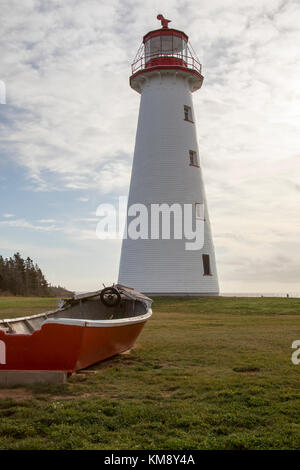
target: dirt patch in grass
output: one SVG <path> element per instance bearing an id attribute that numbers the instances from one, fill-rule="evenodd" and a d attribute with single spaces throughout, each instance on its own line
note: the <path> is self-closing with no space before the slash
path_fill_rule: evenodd
<path id="1" fill-rule="evenodd" d="M 173 364 L 172 364 L 169 362 L 164 362 L 160 363 L 160 366 L 166 368 L 174 367 Z"/>
<path id="2" fill-rule="evenodd" d="M 113 399 L 118 397 L 113 397 L 109 394 L 93 392 L 83 392 L 85 393 L 70 395 L 48 395 L 46 394 L 42 396 L 44 400 L 45 398 L 49 401 L 63 401 L 68 400 L 87 399 L 94 398 Z M 0 399 L 10 399 L 16 401 L 22 401 L 32 399 L 34 398 L 39 400 L 40 396 L 38 395 L 34 395 L 32 391 L 27 389 L 19 388 L 15 389 L 0 389 Z"/>
<path id="3" fill-rule="evenodd" d="M 6 398 L 12 399 L 16 401 L 22 401 L 30 399 L 34 396 L 31 390 L 29 390 L 22 388 L 18 388 L 16 389 L 0 389 L 0 399 L 8 399 Z"/>
<path id="4" fill-rule="evenodd" d="M 99 398 L 105 400 L 115 400 L 119 399 L 119 395 L 112 395 L 108 393 L 98 392 L 87 392 L 85 393 L 73 395 L 50 395 L 46 397 L 51 401 L 59 401 L 72 400 L 85 399 L 87 400 L 96 398 L 97 399 Z"/>
<path id="5" fill-rule="evenodd" d="M 95 375 L 99 372 L 96 370 L 84 369 L 86 370 L 83 370 L 76 372 L 76 376 L 84 376 Z"/>
<path id="6" fill-rule="evenodd" d="M 97 394 L 90 392 L 92 393 L 85 393 L 73 395 L 53 395 L 48 397 L 51 401 L 70 400 L 86 398 L 89 398 L 96 395 Z"/>
<path id="7" fill-rule="evenodd" d="M 255 374 L 259 372 L 260 372 L 260 368 L 254 367 L 243 367 L 239 368 L 234 368 L 233 371 L 238 373 L 247 374 Z"/>

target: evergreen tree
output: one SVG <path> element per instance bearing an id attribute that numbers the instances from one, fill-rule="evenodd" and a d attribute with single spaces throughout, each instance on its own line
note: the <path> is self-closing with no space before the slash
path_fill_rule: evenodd
<path id="1" fill-rule="evenodd" d="M 15 295 L 20 295 L 24 296 L 28 295 L 35 296 L 45 296 L 49 295 L 48 284 L 41 270 L 37 264 L 34 265 L 33 261 L 28 257 L 25 261 L 21 256 L 19 252 L 16 252 L 13 257 L 4 259 L 1 255 L 0 257 L 0 292 Z"/>
<path id="2" fill-rule="evenodd" d="M 59 286 L 53 286 L 49 285 L 44 275 L 38 265 L 34 263 L 30 257 L 23 259 L 19 252 L 16 252 L 12 258 L 3 258 L 0 254 L 0 295 L 10 295 L 33 296 L 70 296 L 72 293 L 64 288 Z"/>

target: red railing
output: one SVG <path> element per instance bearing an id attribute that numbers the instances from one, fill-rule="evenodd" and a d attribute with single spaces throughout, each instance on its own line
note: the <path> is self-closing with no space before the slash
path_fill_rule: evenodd
<path id="1" fill-rule="evenodd" d="M 150 69 L 158 66 L 159 58 L 166 59 L 178 59 L 182 62 L 182 66 L 188 69 L 194 70 L 201 74 L 202 72 L 202 66 L 200 62 L 192 56 L 176 53 L 157 53 L 145 56 L 144 54 L 134 62 L 131 67 L 133 74 L 141 70 L 152 70 Z M 167 65 L 163 63 L 163 59 L 162 61 L 161 66 Z M 154 66 L 154 61 L 156 63 Z"/>

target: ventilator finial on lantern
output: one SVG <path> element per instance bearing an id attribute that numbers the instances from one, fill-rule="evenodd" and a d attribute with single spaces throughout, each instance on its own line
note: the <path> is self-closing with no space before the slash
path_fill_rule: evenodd
<path id="1" fill-rule="evenodd" d="M 171 20 L 165 19 L 163 15 L 162 14 L 158 14 L 157 17 L 157 19 L 161 21 L 161 24 L 163 29 L 167 29 L 168 27 L 168 23 L 172 21 Z"/>

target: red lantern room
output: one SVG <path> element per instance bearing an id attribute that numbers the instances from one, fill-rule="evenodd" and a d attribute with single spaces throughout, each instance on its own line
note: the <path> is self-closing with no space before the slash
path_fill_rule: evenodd
<path id="1" fill-rule="evenodd" d="M 139 49 L 132 65 L 132 74 L 130 78 L 130 84 L 132 88 L 141 93 L 141 79 L 146 78 L 145 74 L 156 71 L 165 70 L 175 70 L 190 74 L 192 86 L 192 92 L 198 89 L 202 86 L 203 78 L 201 71 L 201 65 L 199 61 L 188 42 L 188 36 L 183 32 L 179 30 L 169 28 L 168 23 L 172 20 L 167 20 L 161 14 L 156 17 L 161 21 L 162 28 L 148 32 L 143 38 L 143 42 Z"/>

